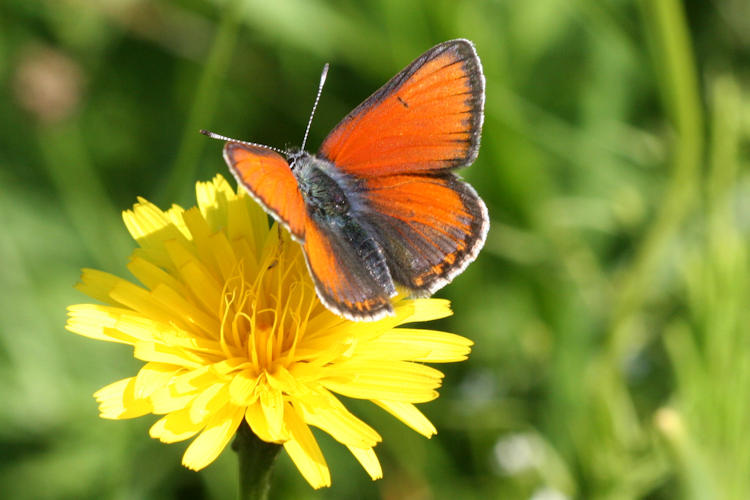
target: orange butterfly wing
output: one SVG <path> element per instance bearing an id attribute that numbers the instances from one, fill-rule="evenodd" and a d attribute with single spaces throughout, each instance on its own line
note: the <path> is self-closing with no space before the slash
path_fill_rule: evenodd
<path id="1" fill-rule="evenodd" d="M 480 62 L 472 44 L 466 40 L 453 40 L 437 45 L 418 58 L 350 113 L 328 136 L 321 146 L 319 154 L 329 160 L 346 173 L 367 177 L 400 173 L 435 172 L 471 164 L 477 155 L 483 119 L 484 93 L 484 79 Z"/>
<path id="2" fill-rule="evenodd" d="M 396 292 L 380 249 L 370 236 L 366 235 L 360 239 L 355 238 L 340 229 L 317 223 L 314 218 L 310 218 L 307 223 L 305 240 L 303 245 L 305 257 L 319 297 L 328 308 L 341 315 L 353 320 L 373 320 L 394 312 L 389 300 Z M 380 258 L 363 259 L 357 248 L 366 248 L 366 253 L 378 254 Z"/>
<path id="3" fill-rule="evenodd" d="M 448 173 L 439 176 L 405 175 L 384 176 L 367 179 L 364 194 L 369 210 L 363 215 L 378 234 L 394 280 L 412 290 L 415 295 L 421 296 L 430 295 L 449 282 L 475 259 L 485 240 L 489 225 L 487 209 L 472 187 L 452 174 Z"/>
<path id="4" fill-rule="evenodd" d="M 307 216 L 304 201 L 299 191 L 297 181 L 293 174 L 287 161 L 280 155 L 271 149 L 235 142 L 227 142 L 224 147 L 224 157 L 233 175 L 262 207 L 284 225 L 296 239 L 300 240 L 304 239 Z"/>

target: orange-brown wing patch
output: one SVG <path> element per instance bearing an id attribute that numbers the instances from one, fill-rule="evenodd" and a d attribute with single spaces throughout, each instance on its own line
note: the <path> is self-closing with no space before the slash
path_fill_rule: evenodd
<path id="1" fill-rule="evenodd" d="M 394 280 L 412 290 L 418 295 L 429 295 L 449 282 L 474 259 L 483 245 L 489 225 L 486 207 L 471 186 L 461 181 L 453 173 L 439 176 L 405 175 L 371 178 L 366 181 L 367 219 L 377 230 Z"/>
<path id="2" fill-rule="evenodd" d="M 471 43 L 465 40 L 454 40 L 438 45 L 413 62 L 348 115 L 328 136 L 321 147 L 320 153 L 345 172 L 360 176 L 372 176 L 445 170 L 470 164 L 476 158 L 483 119 L 484 83 L 480 62 Z"/>
<path id="3" fill-rule="evenodd" d="M 352 320 L 375 320 L 393 312 L 388 293 L 367 273 L 356 253 L 339 235 L 329 229 L 323 229 L 311 219 L 308 219 L 305 241 L 303 247 L 307 263 L 319 297 L 329 309 Z"/>
<path id="4" fill-rule="evenodd" d="M 266 148 L 234 142 L 227 142 L 224 148 L 224 157 L 232 173 L 237 180 L 264 209 L 286 226 L 293 236 L 301 240 L 304 236 L 305 228 L 305 222 L 307 218 L 303 199 L 299 191 L 297 182 L 286 160 L 276 152 Z"/>

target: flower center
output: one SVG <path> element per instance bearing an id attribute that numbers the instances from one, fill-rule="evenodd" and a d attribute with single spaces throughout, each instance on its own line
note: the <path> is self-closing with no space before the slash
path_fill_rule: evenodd
<path id="1" fill-rule="evenodd" d="M 272 374 L 281 366 L 288 368 L 293 362 L 297 345 L 304 335 L 308 319 L 317 302 L 313 289 L 306 275 L 301 275 L 297 259 L 287 251 L 288 244 L 281 244 L 273 258 L 261 259 L 257 273 L 248 273 L 248 267 L 241 260 L 224 285 L 222 309 L 220 313 L 221 322 L 220 343 L 226 355 L 235 358 L 245 358 L 253 367 L 254 372 L 260 374 L 264 372 Z"/>

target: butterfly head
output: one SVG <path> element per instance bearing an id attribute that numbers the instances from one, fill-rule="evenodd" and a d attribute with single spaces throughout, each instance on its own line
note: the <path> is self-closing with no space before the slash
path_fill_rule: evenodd
<path id="1" fill-rule="evenodd" d="M 309 158 L 310 154 L 300 148 L 293 148 L 285 152 L 286 159 L 290 167 L 293 172 L 299 169 L 303 162 L 305 158 Z"/>

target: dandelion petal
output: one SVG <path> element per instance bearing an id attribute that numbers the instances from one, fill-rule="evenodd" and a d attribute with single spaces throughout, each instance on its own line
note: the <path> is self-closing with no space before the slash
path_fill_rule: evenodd
<path id="1" fill-rule="evenodd" d="M 236 432 L 243 415 L 242 409 L 233 405 L 226 405 L 222 410 L 218 411 L 202 432 L 188 447 L 183 457 L 183 465 L 194 470 L 199 470 L 205 467 L 213 461 L 225 447 Z"/>
<path id="2" fill-rule="evenodd" d="M 382 478 L 382 469 L 379 461 L 373 449 L 371 448 L 356 448 L 348 446 L 349 451 L 350 451 L 363 467 L 371 478 L 371 479 L 376 480 Z"/>

